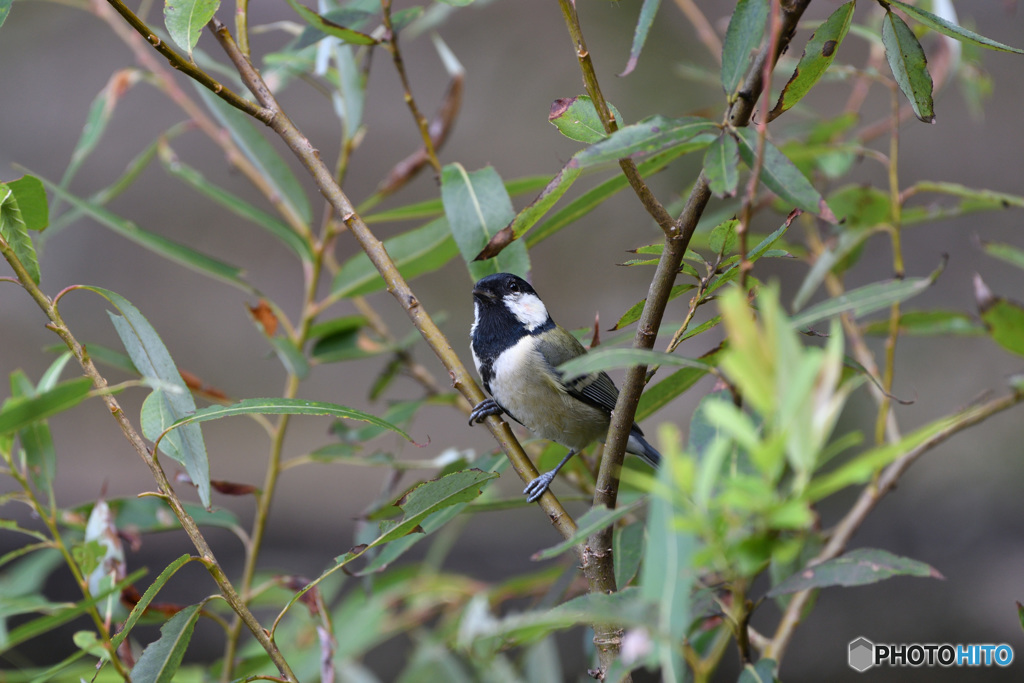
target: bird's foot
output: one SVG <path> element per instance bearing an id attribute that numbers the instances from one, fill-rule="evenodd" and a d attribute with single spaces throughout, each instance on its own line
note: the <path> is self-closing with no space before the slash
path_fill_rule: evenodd
<path id="1" fill-rule="evenodd" d="M 469 417 L 469 425 L 482 423 L 488 416 L 495 415 L 501 415 L 504 411 L 492 398 L 488 398 L 477 404 L 473 409 Z"/>
<path id="2" fill-rule="evenodd" d="M 527 502 L 531 503 L 537 500 L 547 491 L 558 470 L 552 470 L 541 475 L 529 482 L 522 493 L 527 494 Z"/>

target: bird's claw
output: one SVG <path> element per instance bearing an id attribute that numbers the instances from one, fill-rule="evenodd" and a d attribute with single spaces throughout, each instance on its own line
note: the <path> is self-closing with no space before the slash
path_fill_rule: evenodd
<path id="1" fill-rule="evenodd" d="M 527 497 L 527 502 L 532 503 L 539 499 L 549 487 L 555 476 L 556 471 L 549 471 L 537 477 L 527 484 L 523 492 Z"/>
<path id="2" fill-rule="evenodd" d="M 473 409 L 469 417 L 469 425 L 482 423 L 486 418 L 492 415 L 500 415 L 505 411 L 495 402 L 493 398 L 488 398 L 477 404 Z"/>

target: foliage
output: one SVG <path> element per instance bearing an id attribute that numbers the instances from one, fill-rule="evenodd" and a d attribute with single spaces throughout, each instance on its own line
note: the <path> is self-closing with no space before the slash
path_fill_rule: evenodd
<path id="1" fill-rule="evenodd" d="M 16 370 L 0 412 L 0 456 L 13 488 L 0 502 L 28 506 L 38 523 L 0 522 L 26 542 L 0 558 L 0 652 L 6 653 L 75 619 L 77 652 L 62 662 L 27 666 L 8 680 L 101 678 L 140 681 L 198 680 L 206 669 L 187 660 L 196 623 L 207 619 L 224 630 L 220 680 L 378 680 L 362 661 L 372 648 L 406 638 L 413 644 L 400 680 L 562 679 L 553 633 L 582 625 L 594 630 L 594 665 L 608 681 L 648 667 L 667 680 L 709 679 L 733 641 L 743 662 L 740 680 L 776 679 L 794 628 L 822 587 L 867 584 L 898 575 L 942 577 L 934 567 L 879 549 L 846 549 L 856 528 L 917 458 L 951 435 L 1024 400 L 1019 379 L 997 397 L 900 434 L 892 409 L 893 349 L 902 334 L 986 334 L 1008 352 L 1024 356 L 1024 307 L 975 280 L 978 320 L 959 310 L 906 310 L 903 302 L 927 289 L 942 272 L 907 274 L 899 234 L 913 224 L 1024 203 L 1022 197 L 928 181 L 900 187 L 898 129 L 909 116 L 934 123 L 934 95 L 948 76 L 930 73 L 928 54 L 951 49 L 949 39 L 996 51 L 1022 53 L 914 5 L 848 1 L 817 26 L 777 97 L 770 88 L 776 56 L 788 49 L 807 2 L 738 1 L 724 35 L 702 34 L 721 65 L 723 108 L 711 117 L 652 114 L 630 123 L 601 93 L 574 2 L 560 1 L 587 91 L 565 94 L 552 105 L 550 122 L 580 147 L 555 174 L 506 181 L 497 167 L 469 169 L 440 155 L 459 110 L 465 69 L 439 37 L 434 41 L 451 81 L 437 114 L 428 121 L 411 92 L 398 37 L 437 27 L 464 1 L 392 11 L 390 0 L 288 5 L 300 20 L 273 53 L 251 54 L 246 2 L 227 9 L 214 0 L 166 0 L 166 31 L 117 0 L 108 9 L 75 0 L 64 3 L 101 16 L 132 47 L 155 48 L 165 62 L 117 72 L 95 101 L 66 172 L 58 183 L 29 173 L 0 183 L 0 253 L 67 348 L 38 380 Z M 563 538 L 535 558 L 575 553 L 570 562 L 490 584 L 438 568 L 465 516 L 526 504 L 495 499 L 490 485 L 509 462 L 524 480 L 533 476 L 527 455 L 498 417 L 486 422 L 503 452 L 478 456 L 455 449 L 431 461 L 407 461 L 365 446 L 385 431 L 401 435 L 425 406 L 468 411 L 483 395 L 408 283 L 444 268 L 465 268 L 474 279 L 502 270 L 530 276 L 532 251 L 629 186 L 665 235 L 623 266 L 655 267 L 648 294 L 622 314 L 613 329 L 638 326 L 633 346 L 601 349 L 560 368 L 568 375 L 629 367 L 603 457 L 576 458 L 567 480 L 595 506 L 574 521 L 550 492 L 539 503 Z M 121 294 L 86 284 L 47 294 L 40 286 L 39 232 L 64 228 L 83 215 L 156 254 L 244 293 L 255 328 L 278 357 L 287 380 L 281 396 L 235 399 L 180 370 L 149 318 Z M 260 549 L 281 472 L 311 462 L 436 470 L 404 491 L 391 486 L 366 514 L 378 526 L 361 534 L 315 578 L 261 574 Z M 239 267 L 129 222 L 106 205 L 155 159 L 179 182 L 275 238 L 298 262 L 306 295 L 295 311 L 266 297 Z M 71 184 L 105 134 L 120 94 L 141 78 L 156 85 L 267 199 L 271 212 L 229 192 L 178 157 L 174 146 L 189 124 L 164 131 L 115 184 L 85 198 Z M 84 401 L 101 401 L 153 476 L 157 490 L 72 508 L 55 496 L 54 481 L 70 451 L 53 440 L 48 423 Z M 369 61 L 390 56 L 423 147 L 397 163 L 375 192 L 355 205 L 343 191 L 353 155 L 368 128 Z M 264 487 L 212 479 L 202 422 L 246 414 L 271 437 Z M 767 123 L 799 108 L 834 74 L 861 88 L 880 82 L 895 99 L 884 125 L 855 129 L 857 107 L 790 132 Z M 658 472 L 621 467 L 628 427 L 682 395 L 710 374 L 725 388 L 702 397 L 686 432 L 664 423 L 657 434 L 664 461 Z M 373 363 L 384 368 L 365 395 L 396 399 L 383 416 L 301 397 L 301 382 L 327 363 Z M 274 97 L 299 77 L 318 83 L 340 121 L 339 157 L 329 169 Z M 84 346 L 60 314 L 65 294 L 73 289 L 100 295 L 118 312 L 108 314 L 125 352 Z M 121 544 L 128 534 L 185 533 L 196 549 L 165 567 L 140 595 L 135 586 L 143 574 Z M 703 169 L 674 218 L 645 180 L 685 156 L 696 158 Z M 283 463 L 281 448 L 293 414 L 336 419 L 328 441 L 307 456 Z M 896 278 L 850 288 L 845 281 L 872 237 L 887 236 Z M 157 602 L 159 592 L 193 561 L 203 566 L 212 582 L 210 597 L 189 606 Z M 761 283 L 762 260 L 795 256 L 810 266 L 788 313 L 777 285 Z M 867 391 L 878 407 L 874 437 L 835 432 L 850 396 Z M 215 526 L 235 532 L 247 550 L 240 576 L 226 574 L 204 532 Z M 852 486 L 864 486 L 860 498 L 828 534 L 820 530 L 816 504 Z M 425 168 L 440 182 L 436 198 L 375 209 Z M 383 323 L 368 295 L 385 287 L 409 316 L 412 329 L 396 337 Z M 659 10 L 658 0 L 643 1 L 623 76 L 635 70 Z M 652 350 L 667 302 L 689 296 L 685 316 L 661 351 Z M 73 603 L 48 600 L 43 580 L 63 565 L 81 593 Z M 867 153 L 883 163 L 878 187 L 844 182 L 856 157 Z M 749 623 L 762 598 L 775 599 L 783 613 L 773 633 L 757 634 Z M 422 339 L 437 356 L 456 388 L 449 391 L 409 350 Z M 223 494 L 254 497 L 253 519 L 240 520 L 215 504 Z M 332 252 L 337 235 L 351 231 L 364 252 L 339 265 Z M 936 214 L 908 202 L 921 192 L 951 196 L 959 203 Z M 982 243 L 987 254 L 1024 269 L 1024 252 L 1011 244 Z M 694 234 L 711 195 L 723 199 L 722 220 Z M 309 173 L 298 177 L 267 139 L 277 134 Z M 853 37 L 869 40 L 870 55 L 861 66 L 842 60 Z M 125 415 L 117 394 L 146 390 L 141 416 Z M 393 221 L 415 222 L 381 243 L 368 226 Z M 206 27 L 227 58 L 219 62 L 196 47 Z M 402 556 L 423 539 L 432 543 L 431 559 L 415 564 Z M 391 382 L 402 371 L 417 380 L 419 394 L 405 396 Z M 886 337 L 886 354 L 878 360 L 863 342 L 866 334 Z M 150 642 L 139 641 L 134 627 L 146 621 L 163 624 Z M 310 180 L 329 202 L 320 216 L 309 201 Z M 529 456 L 546 463 L 558 449 L 529 443 Z M 699 359 L 675 353 L 682 341 L 704 343 Z M 183 466 L 188 479 L 170 481 L 163 455 Z M 586 173 L 604 175 L 592 188 L 571 195 Z M 177 88 L 186 75 L 198 84 L 195 96 Z M 890 140 L 887 154 L 868 147 L 880 135 Z M 754 580 L 767 573 L 772 588 L 759 593 Z M 754 239 L 754 217 L 773 231 Z M 513 198 L 537 195 L 517 212 Z M 823 284 L 829 294 L 807 306 Z M 0 25 L 12 5 L 0 1 Z M 235 14 L 233 30 L 217 17 Z M 928 29 L 946 37 L 922 42 Z M 173 81 L 167 64 L 186 74 Z M 880 310 L 888 320 L 863 321 Z M 573 581 L 579 562 L 586 582 Z M 106 376 L 128 375 L 113 387 Z"/>

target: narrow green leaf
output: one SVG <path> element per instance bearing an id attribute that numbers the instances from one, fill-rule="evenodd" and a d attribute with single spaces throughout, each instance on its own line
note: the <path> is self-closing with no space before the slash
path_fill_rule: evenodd
<path id="1" fill-rule="evenodd" d="M 27 557 L 9 568 L 0 577 L 0 594 L 7 598 L 32 596 L 41 593 L 50 575 L 63 561 L 62 555 L 55 548 Z M 20 529 L 12 522 L 5 520 L 2 529 L 16 531 L 36 536 L 46 536 Z"/>
<path id="2" fill-rule="evenodd" d="M 195 604 L 182 609 L 161 626 L 161 637 L 147 646 L 131 671 L 131 680 L 140 683 L 172 683 L 191 638 L 196 622 L 199 618 L 201 605 Z"/>
<path id="3" fill-rule="evenodd" d="M 620 128 L 603 140 L 577 153 L 566 167 L 577 166 L 584 169 L 615 162 L 622 158 L 629 157 L 639 161 L 681 145 L 691 150 L 704 147 L 712 141 L 711 133 L 717 132 L 718 128 L 712 121 L 698 117 L 684 117 L 676 119 L 669 119 L 659 115 L 631 125 Z"/>
<path id="4" fill-rule="evenodd" d="M 233 139 L 251 163 L 255 165 L 263 178 L 270 183 L 282 204 L 304 224 L 308 226 L 312 220 L 312 212 L 309 201 L 298 178 L 294 175 L 285 161 L 245 114 L 239 111 L 201 85 L 194 84 L 207 107 L 230 133 Z"/>
<path id="5" fill-rule="evenodd" d="M 444 216 L 425 225 L 385 240 L 384 247 L 406 280 L 411 280 L 418 276 L 439 269 L 459 253 L 447 220 Z M 360 252 L 342 265 L 332 284 L 331 296 L 339 297 L 362 296 L 384 288 L 385 282 L 365 253 Z"/>
<path id="6" fill-rule="evenodd" d="M 329 35 L 336 37 L 348 43 L 363 45 L 375 45 L 378 41 L 369 35 L 340 25 L 329 20 L 304 6 L 296 0 L 286 0 L 293 10 L 298 14 L 310 25 Z"/>
<path id="7" fill-rule="evenodd" d="M 873 228 L 854 228 L 843 230 L 835 244 L 820 254 L 809 271 L 793 299 L 791 306 L 794 311 L 798 310 L 805 305 L 828 275 L 839 264 L 851 254 L 860 248 L 869 237 L 879 231 Z"/>
<path id="8" fill-rule="evenodd" d="M 887 0 L 887 4 L 892 5 L 902 10 L 909 16 L 938 32 L 960 41 L 995 50 L 1024 54 L 1024 50 L 1003 44 L 983 36 L 946 20 L 919 7 L 896 0 Z"/>
<path id="9" fill-rule="evenodd" d="M 857 317 L 888 307 L 895 303 L 903 301 L 919 294 L 929 287 L 934 282 L 936 275 L 920 278 L 909 278 L 873 283 L 850 291 L 810 307 L 794 315 L 790 320 L 794 328 L 804 328 L 817 322 L 848 312 Z"/>
<path id="10" fill-rule="evenodd" d="M 624 77 L 630 74 L 635 68 L 660 4 L 660 0 L 644 0 L 638 19 L 635 30 L 629 58 L 626 67 L 618 76 Z"/>
<path id="11" fill-rule="evenodd" d="M 174 418 L 178 419 L 195 412 L 195 403 L 174 362 L 155 329 L 129 301 L 115 292 L 97 287 L 87 286 L 83 288 L 94 292 L 106 298 L 122 315 L 109 314 L 112 322 L 133 363 L 143 377 L 152 378 L 169 387 L 173 387 L 175 391 L 161 391 Z M 198 426 L 192 426 L 181 431 L 182 462 L 193 483 L 197 486 L 200 500 L 207 509 L 210 504 L 209 465 L 204 441 Z"/>
<path id="12" fill-rule="evenodd" d="M 335 24 L 344 26 L 356 30 L 362 29 L 378 15 L 374 12 L 352 6 L 327 10 L 321 14 L 323 18 Z M 326 33 L 311 25 L 306 25 L 299 36 L 286 50 L 285 54 L 291 56 L 297 56 L 300 52 L 327 37 Z M 309 60 L 309 66 L 312 67 L 312 60 Z"/>
<path id="13" fill-rule="evenodd" d="M 736 232 L 739 222 L 737 219 L 733 218 L 717 225 L 712 229 L 708 237 L 708 246 L 715 253 L 720 256 L 725 256 L 731 253 L 735 248 L 738 239 Z"/>
<path id="14" fill-rule="evenodd" d="M 445 213 L 441 198 L 436 198 L 362 216 L 368 224 L 380 222 L 402 220 L 413 220 L 436 217 Z M 509 180 L 505 182 L 505 187 L 510 197 L 538 192 L 548 185 L 550 181 L 550 175 L 534 175 Z"/>
<path id="15" fill-rule="evenodd" d="M 309 372 L 309 363 L 302 351 L 295 344 L 290 338 L 282 336 L 274 336 L 267 339 L 288 374 L 295 376 L 299 380 L 305 379 Z"/>
<path id="16" fill-rule="evenodd" d="M 44 373 L 36 387 L 36 392 L 43 392 L 51 389 L 58 383 L 60 376 L 67 364 L 73 356 L 70 350 L 65 348 Z"/>
<path id="17" fill-rule="evenodd" d="M 610 330 L 619 330 L 639 320 L 647 300 L 645 298 L 632 306 L 625 312 Z M 693 284 L 685 284 L 673 286 L 670 292 L 668 300 L 670 301 L 685 293 L 694 289 L 697 286 Z"/>
<path id="18" fill-rule="evenodd" d="M 115 647 L 119 646 L 129 634 L 131 630 L 143 615 L 145 611 L 156 595 L 176 572 L 188 562 L 199 559 L 188 554 L 184 554 L 168 565 L 147 589 L 139 601 L 133 608 L 127 619 L 118 633 L 112 637 L 111 641 Z"/>
<path id="19" fill-rule="evenodd" d="M 895 555 L 887 551 L 879 549 L 860 548 L 848 552 L 841 556 L 803 569 L 774 587 L 766 594 L 770 597 L 792 593 L 803 590 L 833 586 L 853 586 L 870 584 L 896 576 L 904 575 L 931 578 L 943 578 L 939 572 L 926 563 Z"/>
<path id="20" fill-rule="evenodd" d="M 723 46 L 721 77 L 722 86 L 730 101 L 741 83 L 750 63 L 751 52 L 760 45 L 766 26 L 770 4 L 768 0 L 739 0 L 731 17 Z"/>
<path id="21" fill-rule="evenodd" d="M 18 431 L 18 439 L 25 453 L 25 463 L 29 476 L 37 490 L 46 492 L 52 503 L 53 497 L 52 485 L 56 472 L 56 455 L 49 426 L 45 420 L 39 420 Z"/>
<path id="22" fill-rule="evenodd" d="M 0 237 L 10 245 L 14 253 L 33 281 L 38 285 L 40 278 L 40 271 L 35 249 L 28 233 L 28 228 L 19 206 L 13 190 L 6 184 L 0 182 Z"/>
<path id="23" fill-rule="evenodd" d="M 470 507 L 472 499 L 455 503 L 441 508 L 425 516 L 417 529 L 421 533 L 412 533 L 390 541 L 380 551 L 357 575 L 368 575 L 385 569 L 415 545 L 426 537 L 443 527 L 457 516 L 465 511 L 475 509 Z M 507 464 L 507 459 L 502 453 L 491 458 L 478 461 L 479 469 L 497 475 Z M 452 466 L 452 461 L 443 466 Z M 519 498 L 517 502 L 523 502 L 524 498 Z M 400 466 L 401 462 L 394 463 Z"/>
<path id="24" fill-rule="evenodd" d="M 532 560 L 539 561 L 553 558 L 583 542 L 591 535 L 611 525 L 647 501 L 643 498 L 639 498 L 632 503 L 612 509 L 603 506 L 593 507 L 577 519 L 577 531 L 569 538 L 553 546 L 535 553 L 531 556 Z"/>
<path id="25" fill-rule="evenodd" d="M 190 187 L 241 217 L 262 228 L 283 243 L 305 263 L 311 263 L 313 259 L 312 251 L 308 242 L 300 236 L 286 224 L 235 195 L 213 184 L 198 171 L 174 158 L 161 154 L 161 160 L 167 171 Z"/>
<path id="26" fill-rule="evenodd" d="M 204 27 L 212 18 L 219 6 L 219 0 L 166 0 L 164 8 L 164 20 L 168 33 L 177 45 L 188 54 L 190 60 L 192 60 L 192 52 Z"/>
<path id="27" fill-rule="evenodd" d="M 746 664 L 738 679 L 737 683 L 774 683 L 777 679 L 775 675 L 778 666 L 774 659 L 767 658 L 762 658 L 755 664 Z"/>
<path id="28" fill-rule="evenodd" d="M 1010 244 L 984 241 L 979 241 L 980 247 L 989 255 L 998 258 L 1019 268 L 1024 269 L 1024 249 Z"/>
<path id="29" fill-rule="evenodd" d="M 481 262 L 474 261 L 493 236 L 513 219 L 515 215 L 510 199 L 498 174 L 491 166 L 469 173 L 458 162 L 444 167 L 441 178 L 441 193 L 447 218 L 454 238 L 474 280 L 480 279 L 486 275 L 499 272 L 509 272 L 526 277 L 530 268 L 530 260 L 524 243 L 514 242 L 493 258 Z"/>
<path id="30" fill-rule="evenodd" d="M 935 119 L 933 108 L 932 91 L 933 85 L 931 77 L 927 69 L 927 61 L 924 51 L 913 32 L 899 16 L 887 10 L 882 25 L 882 39 L 887 59 L 895 79 L 901 90 L 910 102 L 916 116 L 925 123 L 933 123 Z"/>
<path id="31" fill-rule="evenodd" d="M 12 433 L 25 428 L 35 422 L 64 411 L 79 403 L 87 397 L 92 387 L 92 381 L 86 377 L 81 377 L 58 384 L 49 390 L 32 397 L 7 400 L 0 409 L 0 434 Z"/>
<path id="32" fill-rule="evenodd" d="M 608 137 L 592 99 L 585 94 L 570 98 L 560 98 L 553 101 L 549 114 L 549 120 L 562 134 L 570 139 L 590 144 L 598 142 Z M 608 103 L 609 109 L 620 126 L 624 123 L 621 115 L 612 104 Z"/>
<path id="33" fill-rule="evenodd" d="M 9 14 L 11 7 L 13 3 L 13 0 L 0 0 L 0 26 L 1 28 Z"/>
<path id="34" fill-rule="evenodd" d="M 190 121 L 183 121 L 172 126 L 158 137 L 131 160 L 125 170 L 113 183 L 91 195 L 87 200 L 98 206 L 104 206 L 127 189 L 141 174 L 156 156 L 158 147 L 189 129 Z M 80 218 L 84 212 L 80 209 L 74 207 L 55 217 L 50 227 L 43 235 L 48 238 Z M 62 179 L 61 186 L 66 188 L 68 175 L 67 170 Z M 56 214 L 55 209 L 51 209 L 51 214 Z M 58 206 L 56 200 L 52 206 Z"/>
<path id="35" fill-rule="evenodd" d="M 46 534 L 35 530 L 25 528 L 20 526 L 13 520 L 0 519 L 0 528 L 11 532 L 24 534 L 35 538 L 43 543 L 37 545 L 36 549 L 50 547 L 49 538 Z M 3 561 L 0 561 L 0 567 L 16 557 L 10 557 L 8 553 L 3 556 Z M 0 577 L 0 584 L 7 588 L 4 578 Z"/>
<path id="36" fill-rule="evenodd" d="M 711 366 L 705 361 L 687 358 L 676 355 L 644 349 L 624 348 L 606 348 L 602 347 L 559 365 L 558 370 L 563 373 L 565 381 L 590 373 L 623 367 L 638 365 L 655 365 L 680 366 L 708 370 Z"/>
<path id="37" fill-rule="evenodd" d="M 373 354 L 393 350 L 393 346 L 370 341 L 359 333 L 366 324 L 366 319 L 361 316 L 347 316 L 316 325 L 310 332 L 309 338 L 314 342 L 310 354 L 313 361 L 321 363 L 334 362 L 366 357 Z"/>
<path id="38" fill-rule="evenodd" d="M 643 521 L 637 521 L 625 526 L 616 527 L 613 533 L 613 551 L 616 585 L 620 590 L 626 587 L 637 573 L 644 553 L 644 538 L 645 526 Z"/>
<path id="39" fill-rule="evenodd" d="M 1009 351 L 1018 355 L 1024 355 L 1024 306 L 1007 299 L 995 296 L 977 273 L 974 277 L 975 298 L 977 302 L 981 318 L 992 339 Z"/>
<path id="40" fill-rule="evenodd" d="M 481 259 L 491 258 L 496 255 L 513 241 L 517 239 L 533 227 L 564 194 L 581 174 L 581 169 L 572 166 L 570 161 L 551 181 L 534 201 L 517 214 L 512 222 L 500 230 L 495 236 L 490 239 L 485 247 L 476 258 Z"/>
<path id="41" fill-rule="evenodd" d="M 901 314 L 899 322 L 899 333 L 920 336 L 949 335 L 979 335 L 985 333 L 985 328 L 977 323 L 971 316 L 957 311 L 935 310 L 928 311 L 908 311 Z M 889 334 L 890 324 L 888 318 L 870 323 L 863 327 L 863 333 L 871 335 L 885 336 Z"/>
<path id="42" fill-rule="evenodd" d="M 835 223 L 836 219 L 828 205 L 806 177 L 770 140 L 764 140 L 764 156 L 760 177 L 762 183 L 785 202 L 803 210 L 817 215 L 830 222 Z M 737 129 L 740 154 L 747 166 L 753 168 L 759 143 L 757 130 L 747 127 Z"/>
<path id="43" fill-rule="evenodd" d="M 403 513 L 402 520 L 391 523 L 382 523 L 381 535 L 369 547 L 381 545 L 415 532 L 420 523 L 430 514 L 455 504 L 472 501 L 480 495 L 484 482 L 496 478 L 499 474 L 492 472 L 485 472 L 475 468 L 457 472 L 418 484 L 411 489 L 396 503 Z"/>
<path id="44" fill-rule="evenodd" d="M 598 185 L 572 201 L 554 214 L 536 229 L 531 230 L 526 240 L 528 248 L 532 247 L 588 213 L 621 190 L 628 187 L 628 180 L 620 173 Z M 679 146 L 638 164 L 638 172 L 644 178 L 663 169 L 668 163 L 692 150 L 685 146 Z"/>
<path id="45" fill-rule="evenodd" d="M 58 627 L 86 613 L 90 608 L 105 601 L 112 595 L 119 594 L 122 589 L 138 580 L 148 572 L 143 568 L 134 572 L 122 580 L 98 594 L 94 594 L 90 600 L 83 600 L 53 614 L 38 618 L 20 625 L 16 628 L 11 630 L 4 642 L 4 651 L 9 651 L 18 645 L 31 639 L 49 633 Z"/>
<path id="46" fill-rule="evenodd" d="M 814 31 L 792 76 L 784 88 L 778 101 L 769 116 L 769 120 L 773 119 L 796 104 L 805 96 L 824 74 L 832 63 L 838 49 L 850 28 L 855 2 L 851 0 L 836 10 Z"/>
<path id="47" fill-rule="evenodd" d="M 410 437 L 398 427 L 373 415 L 337 404 L 296 399 L 278 398 L 255 398 L 245 399 L 228 406 L 215 405 L 195 411 L 194 414 L 178 419 L 167 431 L 191 424 L 233 416 L 247 414 L 278 414 L 328 416 L 363 421 L 398 434 L 407 440 L 411 441 Z"/>
<path id="48" fill-rule="evenodd" d="M 981 189 L 971 188 L 954 183 L 922 181 L 907 189 L 909 193 L 933 192 L 961 198 L 961 203 L 952 207 L 921 206 L 905 207 L 901 216 L 904 226 L 926 222 L 932 223 L 941 218 L 965 215 L 984 210 L 1000 210 L 1009 207 L 1024 207 L 1024 197 Z"/>
<path id="49" fill-rule="evenodd" d="M 95 149 L 105 132 L 120 98 L 141 79 L 142 73 L 139 69 L 130 68 L 116 71 L 92 101 L 86 120 L 67 167 L 61 179 L 60 186 L 66 190 L 82 164 Z"/>
<path id="50" fill-rule="evenodd" d="M 114 526 L 120 529 L 132 529 L 141 534 L 181 530 L 180 522 L 164 500 L 153 497 L 109 499 L 107 503 L 114 516 Z M 239 525 L 238 518 L 228 510 L 218 509 L 211 512 L 194 503 L 186 502 L 184 508 L 198 525 L 230 529 Z M 79 518 L 86 518 L 91 510 L 91 504 L 87 503 L 72 509 L 73 513 Z M 85 525 L 69 521 L 68 525 L 74 528 L 84 530 Z"/>
<path id="51" fill-rule="evenodd" d="M 134 222 L 122 218 L 93 202 L 76 197 L 44 178 L 44 183 L 56 194 L 101 224 L 126 238 L 155 253 L 188 268 L 231 284 L 247 292 L 253 293 L 254 289 L 242 277 L 242 269 L 196 251 L 189 247 L 138 227 Z"/>
<path id="52" fill-rule="evenodd" d="M 656 618 L 649 624 L 674 642 L 683 637 L 690 622 L 690 596 L 693 580 L 692 557 L 697 545 L 692 531 L 683 528 L 675 522 L 677 518 L 674 500 L 668 496 L 679 495 L 678 478 L 682 455 L 673 449 L 666 454 L 657 473 L 657 488 L 649 497 L 649 508 L 647 518 L 647 541 L 640 576 L 640 591 L 645 600 L 656 607 Z M 680 656 L 675 647 L 662 647 L 658 656 L 663 672 L 674 672 L 682 680 Z"/>
<path id="53" fill-rule="evenodd" d="M 346 142 L 351 141 L 358 135 L 362 127 L 365 103 L 366 87 L 366 79 L 356 59 L 356 47 L 332 40 L 331 55 L 337 67 L 337 89 L 333 94 L 334 108 L 343 125 L 343 137 Z M 396 33 L 400 29 L 394 28 Z"/>
<path id="54" fill-rule="evenodd" d="M 976 420 L 983 407 L 974 406 L 958 413 L 937 420 L 923 426 L 894 443 L 881 445 L 861 453 L 836 468 L 813 479 L 804 490 L 802 497 L 806 502 L 816 502 L 848 486 L 867 483 L 881 469 L 905 454 L 920 446 L 935 436 L 960 424 Z"/>
<path id="55" fill-rule="evenodd" d="M 161 389 L 155 389 L 146 398 L 141 406 L 140 420 L 141 428 L 144 436 L 151 441 L 156 441 L 164 431 L 174 423 L 176 419 L 174 412 L 168 401 L 167 394 Z M 182 436 L 176 433 L 171 435 L 160 443 L 159 450 L 169 457 L 184 465 L 187 461 L 186 448 L 182 441 Z"/>
<path id="56" fill-rule="evenodd" d="M 636 414 L 637 421 L 642 421 L 675 398 L 683 393 L 693 386 L 708 373 L 710 369 L 690 368 L 682 368 L 645 390 L 641 397 Z M 709 363 L 713 362 L 709 359 Z"/>
<path id="57" fill-rule="evenodd" d="M 41 181 L 33 175 L 25 175 L 20 178 L 6 183 L 7 188 L 12 191 L 22 218 L 28 230 L 39 232 L 46 228 L 49 222 L 49 211 L 45 189 Z"/>
<path id="58" fill-rule="evenodd" d="M 704 169 L 707 176 L 710 189 L 717 197 L 730 197 L 735 194 L 738 183 L 739 150 L 736 141 L 728 132 L 724 132 L 706 150 L 704 158 Z"/>

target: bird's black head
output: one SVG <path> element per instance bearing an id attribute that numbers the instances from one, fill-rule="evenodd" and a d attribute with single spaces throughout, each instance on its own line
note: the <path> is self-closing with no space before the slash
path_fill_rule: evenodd
<path id="1" fill-rule="evenodd" d="M 503 300 L 509 295 L 517 295 L 530 294 L 537 296 L 535 291 L 530 284 L 523 279 L 511 273 L 496 273 L 485 277 L 479 280 L 474 287 L 473 291 L 474 299 L 483 303 L 496 303 Z"/>
<path id="2" fill-rule="evenodd" d="M 493 358 L 525 336 L 539 334 L 555 326 L 546 308 L 531 285 L 521 278 L 510 273 L 498 273 L 484 277 L 476 283 L 473 290 L 475 317 L 471 334 L 474 353 L 481 359 Z"/>

